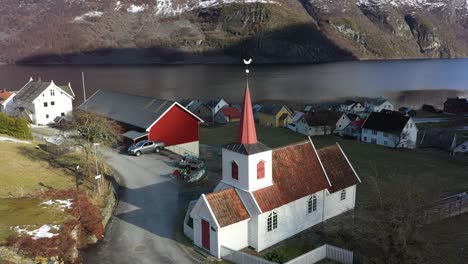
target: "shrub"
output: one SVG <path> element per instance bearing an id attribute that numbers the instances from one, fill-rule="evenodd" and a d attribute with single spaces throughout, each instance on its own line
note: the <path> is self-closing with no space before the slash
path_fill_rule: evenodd
<path id="1" fill-rule="evenodd" d="M 73 203 L 72 207 L 69 211 L 73 218 L 63 223 L 60 228 L 59 234 L 51 238 L 46 238 L 32 239 L 32 237 L 23 235 L 15 236 L 10 236 L 7 240 L 6 245 L 10 247 L 15 247 L 19 249 L 25 254 L 30 257 L 57 257 L 66 263 L 81 263 L 81 256 L 75 254 L 75 249 L 78 250 L 87 246 L 88 236 L 95 236 L 99 240 L 103 237 L 104 229 L 102 223 L 100 211 L 83 192 L 72 189 L 66 190 L 56 190 L 52 189 L 43 193 L 42 196 L 48 199 L 72 199 Z M 74 238 L 71 232 L 77 227 L 78 238 Z"/>
<path id="2" fill-rule="evenodd" d="M 267 253 L 264 258 L 270 261 L 281 264 L 286 262 L 286 258 L 283 252 L 278 250 L 274 250 L 274 251 Z"/>
<path id="3" fill-rule="evenodd" d="M 16 138 L 25 139 L 32 139 L 32 133 L 31 129 L 27 120 L 23 118 L 12 117 L 7 115 L 3 113 L 0 113 L 0 133 L 8 135 Z"/>

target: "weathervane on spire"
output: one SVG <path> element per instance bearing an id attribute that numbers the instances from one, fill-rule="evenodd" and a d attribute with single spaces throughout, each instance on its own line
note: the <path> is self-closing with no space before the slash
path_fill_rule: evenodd
<path id="1" fill-rule="evenodd" d="M 250 72 L 248 68 L 249 64 L 251 64 L 252 60 L 251 58 L 247 60 L 245 59 L 243 59 L 243 61 L 246 66 L 246 71 L 245 69 L 247 80 L 247 85 L 248 83 L 248 77 Z"/>

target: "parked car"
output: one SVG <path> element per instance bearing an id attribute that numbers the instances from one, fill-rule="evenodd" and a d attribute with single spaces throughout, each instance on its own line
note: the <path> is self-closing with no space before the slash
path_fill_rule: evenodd
<path id="1" fill-rule="evenodd" d="M 198 157 L 186 154 L 180 159 L 178 164 L 179 166 L 180 167 L 188 169 L 201 169 L 203 166 L 204 168 L 204 162 L 198 158 Z"/>
<path id="2" fill-rule="evenodd" d="M 128 154 L 132 155 L 139 156 L 142 154 L 149 153 L 159 153 L 161 149 L 165 148 L 165 144 L 162 142 L 156 142 L 148 140 L 143 140 L 131 146 L 128 149 Z"/>

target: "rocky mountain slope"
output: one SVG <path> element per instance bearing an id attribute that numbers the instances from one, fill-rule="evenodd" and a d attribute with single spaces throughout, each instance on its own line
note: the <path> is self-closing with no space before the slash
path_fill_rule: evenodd
<path id="1" fill-rule="evenodd" d="M 296 63 L 320 62 L 361 59 L 436 58 L 466 57 L 468 52 L 468 3 L 464 0 L 216 0 L 94 0 L 2 0 L 0 7 L 0 61 L 8 63 L 150 63 L 237 62 L 240 57 L 251 56 L 258 62 L 269 63 L 273 62 Z"/>

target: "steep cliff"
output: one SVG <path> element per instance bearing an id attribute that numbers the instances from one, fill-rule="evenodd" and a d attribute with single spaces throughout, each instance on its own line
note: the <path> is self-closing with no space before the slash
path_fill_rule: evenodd
<path id="1" fill-rule="evenodd" d="M 238 61 L 240 57 L 253 56 L 257 62 L 272 63 L 302 63 L 362 59 L 438 58 L 464 57 L 468 55 L 468 4 L 462 0 L 231 0 L 209 0 L 205 1 L 189 0 L 103 0 L 99 1 L 71 0 L 62 1 L 4 0 L 0 8 L 0 61 L 10 63 L 190 63 L 198 62 L 223 63 Z"/>

